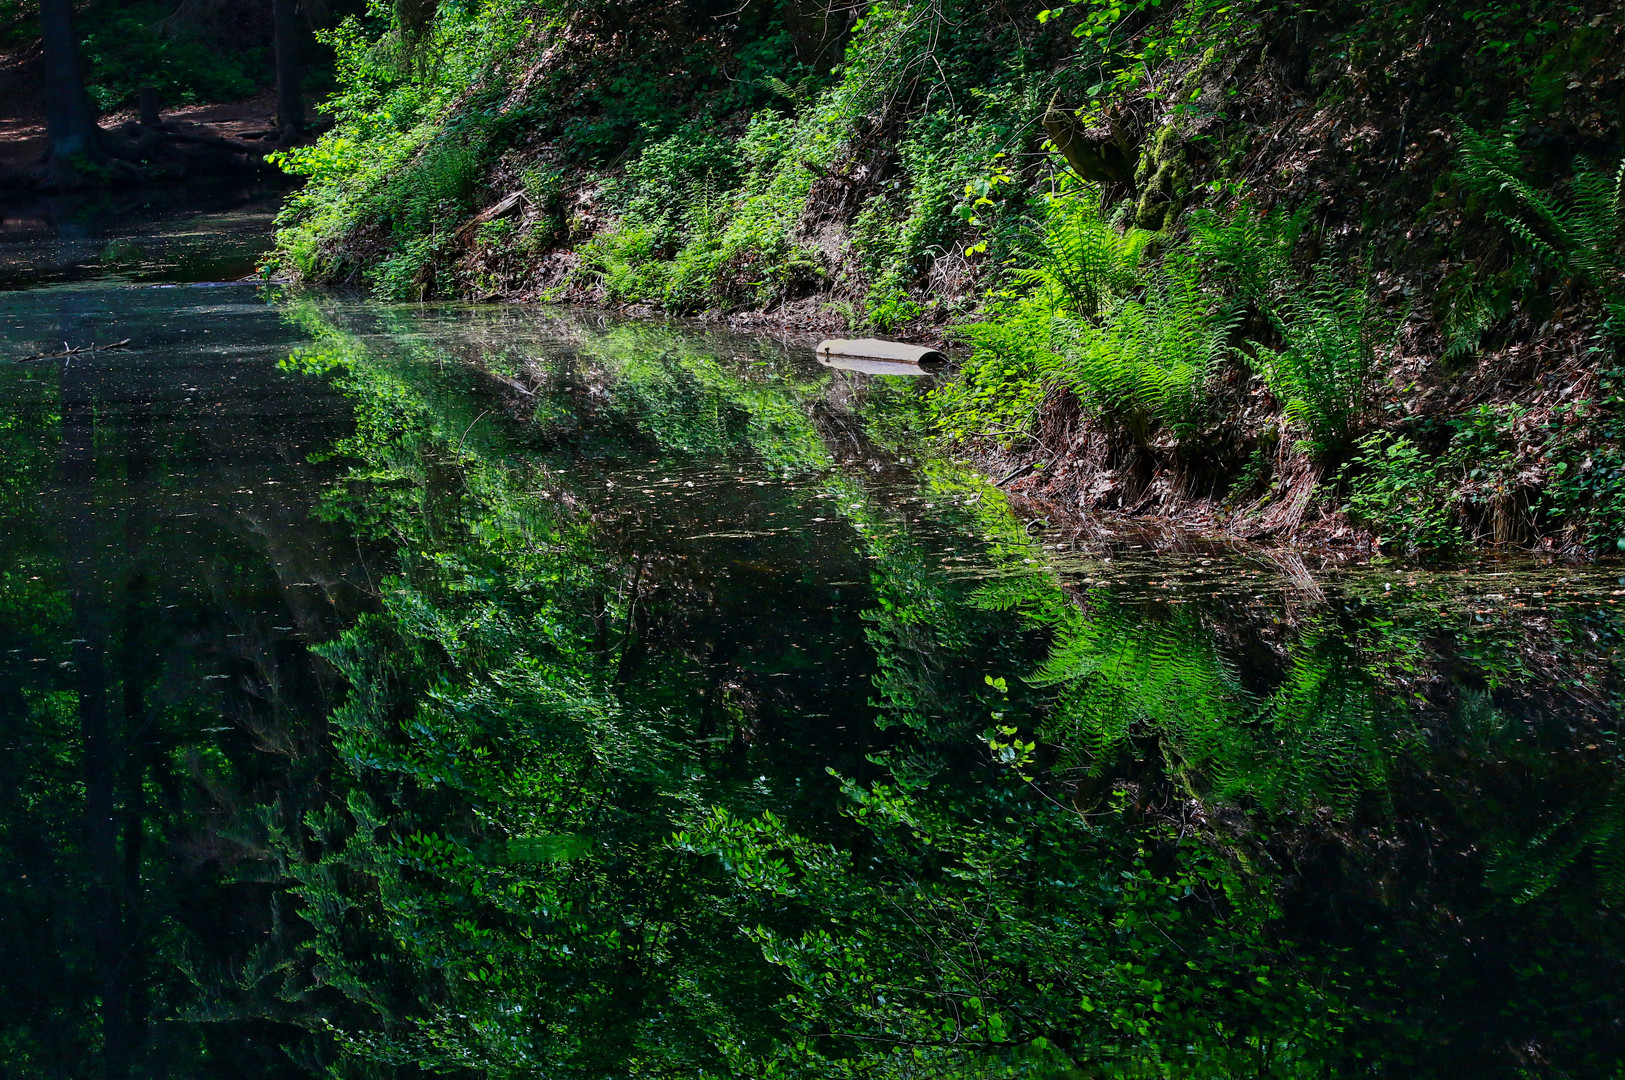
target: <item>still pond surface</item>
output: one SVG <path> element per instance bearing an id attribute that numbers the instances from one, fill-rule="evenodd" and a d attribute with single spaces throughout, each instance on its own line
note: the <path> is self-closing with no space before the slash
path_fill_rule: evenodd
<path id="1" fill-rule="evenodd" d="M 201 282 L 264 243 L 268 207 L 248 192 L 209 219 L 146 220 L 135 243 L 111 212 L 66 239 L 47 206 L 0 240 L 0 546 L 0 1074 L 19 1077 L 1603 1077 L 1625 1062 L 1625 764 L 1620 723 L 1623 569 L 1604 565 L 1321 566 L 1282 554 L 1057 538 L 922 438 L 925 382 L 821 368 L 807 346 L 556 310 L 391 306 Z M 10 361 L 129 339 L 127 348 Z"/>

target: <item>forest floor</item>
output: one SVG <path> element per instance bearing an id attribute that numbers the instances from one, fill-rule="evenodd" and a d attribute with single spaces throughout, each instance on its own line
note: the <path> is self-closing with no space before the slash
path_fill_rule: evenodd
<path id="1" fill-rule="evenodd" d="M 46 138 L 40 50 L 36 44 L 22 49 L 0 50 L 0 176 L 28 171 L 40 162 L 46 148 Z M 210 133 L 231 139 L 250 140 L 267 138 L 274 134 L 275 94 L 270 88 L 245 98 L 223 102 L 205 102 L 164 108 L 161 113 L 164 120 L 203 125 Z M 102 128 L 114 128 L 137 118 L 137 111 L 132 106 L 98 118 Z M 319 96 L 307 94 L 307 109 L 312 116 Z"/>
<path id="2" fill-rule="evenodd" d="M 36 45 L 28 48 L 0 51 L 0 173 L 28 167 L 38 162 L 45 149 L 44 111 L 41 91 L 42 79 L 40 51 Z"/>

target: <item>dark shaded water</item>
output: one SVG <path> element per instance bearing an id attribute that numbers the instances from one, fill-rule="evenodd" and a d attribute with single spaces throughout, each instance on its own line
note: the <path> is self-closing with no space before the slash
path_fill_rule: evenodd
<path id="1" fill-rule="evenodd" d="M 1619 719 L 1622 572 L 1618 568 L 1322 566 L 1283 554 L 1051 542 L 986 483 L 925 453 L 925 383 L 828 371 L 802 346 L 534 310 L 387 307 L 258 293 L 246 284 L 154 288 L 105 280 L 0 293 L 0 348 L 7 358 L 130 338 L 129 349 L 0 366 L 0 544 L 0 1040 L 7 1076 L 1612 1076 L 1621 1072 L 1625 823 Z"/>
<path id="2" fill-rule="evenodd" d="M 33 288 L 60 282 L 106 280 L 162 283 L 232 281 L 252 275 L 267 246 L 267 237 L 287 186 L 255 181 L 228 183 L 214 181 L 85 195 L 45 195 L 23 199 L 0 195 L 0 290 Z"/>

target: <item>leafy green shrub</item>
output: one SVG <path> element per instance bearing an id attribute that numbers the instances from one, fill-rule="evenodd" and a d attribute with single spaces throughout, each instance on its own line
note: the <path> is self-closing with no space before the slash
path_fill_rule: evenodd
<path id="1" fill-rule="evenodd" d="M 911 122 L 897 149 L 902 176 L 868 199 L 852 225 L 853 254 L 861 261 L 868 286 L 867 304 L 872 322 L 883 331 L 919 317 L 926 308 L 915 295 L 921 276 L 934 259 L 950 254 L 969 221 L 961 211 L 967 186 L 989 169 L 999 135 L 985 117 L 974 118 L 943 109 L 920 117 Z"/>
<path id="2" fill-rule="evenodd" d="M 1430 457 L 1406 435 L 1375 431 L 1356 442 L 1356 453 L 1344 467 L 1348 512 L 1378 533 L 1382 545 L 1410 554 L 1422 551 L 1451 551 L 1464 545 L 1467 539 L 1451 511 L 1452 487 L 1446 463 Z"/>
<path id="3" fill-rule="evenodd" d="M 626 170 L 626 179 L 622 184 L 626 218 L 639 224 L 682 229 L 703 201 L 718 188 L 731 188 L 738 179 L 740 165 L 738 150 L 732 141 L 690 126 L 650 146 Z"/>
<path id="4" fill-rule="evenodd" d="M 397 282 L 405 279 L 404 268 L 433 247 L 417 243 L 422 237 L 461 223 L 493 151 L 523 117 L 504 113 L 492 99 L 492 84 L 480 82 L 496 56 L 505 55 L 528 25 L 518 11 L 501 4 L 481 10 L 444 4 L 424 36 L 409 49 L 394 32 L 378 36 L 353 17 L 317 37 L 334 51 L 339 90 L 322 105 L 336 120 L 335 128 L 314 144 L 282 151 L 273 158 L 284 170 L 309 181 L 289 198 L 279 218 L 278 251 L 280 260 L 316 280 L 347 275 L 350 264 L 331 255 L 358 233 L 386 229 L 392 241 L 377 258 L 398 260 L 390 270 L 374 269 L 368 278 Z M 447 121 L 452 102 L 461 103 L 467 111 Z"/>
<path id="5" fill-rule="evenodd" d="M 660 237 L 655 228 L 643 225 L 633 225 L 594 238 L 580 249 L 580 270 L 597 276 L 608 300 L 624 302 L 660 301 L 664 298 L 669 283 L 670 264 L 656 258 Z"/>
<path id="6" fill-rule="evenodd" d="M 1529 508 L 1524 505 L 1513 428 L 1526 412 L 1521 406 L 1483 404 L 1445 423 L 1450 438 L 1441 454 L 1430 454 L 1407 434 L 1375 432 L 1358 441 L 1356 453 L 1344 467 L 1341 477 L 1348 495 L 1347 510 L 1382 537 L 1383 545 L 1405 553 L 1451 551 L 1486 536 L 1498 542 L 1516 542 L 1523 533 Z"/>
<path id="7" fill-rule="evenodd" d="M 479 152 L 457 140 L 444 138 L 432 142 L 404 169 L 387 191 L 373 201 L 371 210 L 394 234 L 394 251 L 367 273 L 375 296 L 384 300 L 422 300 L 433 288 L 433 265 L 445 248 L 450 233 L 445 226 L 459 224 L 467 215 L 472 194 L 482 171 Z"/>
<path id="8" fill-rule="evenodd" d="M 954 335 L 972 346 L 972 355 L 961 367 L 955 379 L 935 389 L 931 399 L 932 423 L 942 434 L 957 441 L 986 436 L 1005 437 L 1028 432 L 1064 360 L 1054 349 L 1057 323 L 1062 319 L 1044 297 L 1030 295 L 1024 298 L 1008 297 L 998 302 L 987 319 L 955 327 Z"/>
<path id="9" fill-rule="evenodd" d="M 224 101 L 248 96 L 269 80 L 269 58 L 263 48 L 240 50 L 221 48 L 218 43 L 202 39 L 184 23 L 168 18 L 172 11 L 163 5 L 115 6 L 92 6 L 82 15 L 83 47 L 87 89 L 98 108 L 111 111 L 133 101 L 140 87 L 154 86 L 163 101 L 181 104 L 203 101 Z"/>
<path id="10" fill-rule="evenodd" d="M 564 124 L 563 140 L 577 157 L 592 164 L 607 164 L 637 133 L 660 125 L 666 116 L 669 96 L 661 84 L 659 74 L 644 67 L 629 67 L 607 79 L 599 97 L 602 108 L 593 114 L 574 116 Z"/>
<path id="11" fill-rule="evenodd" d="M 723 193 L 735 185 L 745 162 L 736 144 L 711 133 L 689 127 L 646 148 L 611 193 L 622 209 L 621 222 L 613 232 L 597 237 L 582 249 L 582 269 L 596 275 L 610 300 L 659 303 L 677 310 L 699 310 L 716 299 L 716 281 L 727 253 L 720 241 L 732 208 L 732 199 Z"/>
<path id="12" fill-rule="evenodd" d="M 766 305 L 783 296 L 797 282 L 824 272 L 819 256 L 805 247 L 798 234 L 816 178 L 828 172 L 879 118 L 891 112 L 900 85 L 909 77 L 909 65 L 900 58 L 923 54 L 932 27 L 923 10 L 906 8 L 874 8 L 855 28 L 842 65 L 840 81 L 820 95 L 792 119 L 757 113 L 740 143 L 746 167 L 745 180 L 720 241 L 724 254 L 719 271 L 734 280 L 718 283 L 718 291 Z"/>
<path id="13" fill-rule="evenodd" d="M 522 189 L 535 217 L 530 233 L 533 239 L 540 242 L 550 242 L 564 237 L 568 230 L 565 208 L 563 174 L 561 169 L 533 167 L 521 171 Z"/>
<path id="14" fill-rule="evenodd" d="M 505 217 L 485 222 L 477 228 L 475 239 L 478 244 L 485 247 L 501 247 L 516 235 L 519 228 L 518 223 L 513 217 Z"/>
<path id="15" fill-rule="evenodd" d="M 812 60 L 776 6 L 753 6 L 721 28 L 713 17 L 675 4 L 646 25 L 599 6 L 442 5 L 421 32 L 354 19 L 325 37 L 336 53 L 341 90 L 331 104 L 338 126 L 316 146 L 283 154 L 284 167 L 311 180 L 290 202 L 279 243 L 285 260 L 305 272 L 352 276 L 338 252 L 373 261 L 400 253 L 376 243 L 377 225 L 446 218 L 416 211 L 441 201 L 413 193 L 437 143 L 458 142 L 488 161 L 547 142 L 565 162 L 628 166 L 603 192 L 620 229 L 645 230 L 618 242 L 597 241 L 583 268 L 631 295 L 675 308 L 764 306 L 820 288 L 837 273 L 880 323 L 908 322 L 932 307 L 925 276 L 945 254 L 956 296 L 975 264 L 955 258 L 965 228 L 987 227 L 962 215 L 965 188 L 998 152 L 1020 140 L 1052 74 L 1017 48 L 1032 32 L 969 0 L 874 7 L 850 28 L 836 71 Z M 530 200 L 546 223 L 511 242 L 529 249 L 570 236 L 547 191 Z M 869 195 L 883 188 L 864 216 L 875 228 L 846 230 L 853 209 L 848 197 Z M 554 47 L 559 63 L 538 74 L 530 57 Z M 1015 216 L 999 209 L 983 215 L 1008 234 Z M 945 18 L 959 29 L 948 49 L 941 34 Z M 613 49 L 593 47 L 602 35 L 620 36 Z M 520 92 L 515 79 L 528 70 L 536 77 Z"/>
<path id="16" fill-rule="evenodd" d="M 721 272 L 725 253 L 716 235 L 698 235 L 681 249 L 671 263 L 662 300 L 671 309 L 682 312 L 697 312 L 716 300 L 715 284 Z"/>
<path id="17" fill-rule="evenodd" d="M 441 245 L 441 238 L 433 235 L 425 235 L 402 241 L 395 252 L 368 270 L 367 278 L 375 298 L 386 301 L 422 301 L 429 294 L 432 284 L 430 274 Z"/>
<path id="18" fill-rule="evenodd" d="M 480 149 L 454 137 L 442 137 L 429 143 L 420 154 L 395 177 L 389 189 L 374 201 L 375 212 L 398 236 L 413 239 L 459 224 L 469 208 L 471 198 L 482 174 Z"/>
<path id="19" fill-rule="evenodd" d="M 1193 212 L 1189 237 L 1145 266 L 1155 234 L 1104 219 L 1096 189 L 1068 180 L 1046 199 L 1038 234 L 1010 275 L 1011 286 L 990 309 L 987 324 L 960 332 L 978 351 L 955 385 L 944 390 L 939 420 L 945 430 L 968 431 L 976 414 L 1006 424 L 1029 421 L 1036 413 L 1040 386 L 1061 378 L 1098 417 L 1121 424 L 1144 444 L 1159 429 L 1185 439 L 1203 427 L 1207 381 L 1234 352 L 1231 341 L 1250 305 L 1267 318 L 1277 340 L 1269 345 L 1253 341 L 1251 363 L 1304 437 L 1301 446 L 1322 458 L 1338 455 L 1358 428 L 1378 347 L 1392 329 L 1363 287 L 1342 285 L 1322 268 L 1308 288 L 1297 286 L 1291 260 L 1308 211 L 1260 211 L 1247 199 L 1232 213 Z M 1020 399 L 1005 410 L 991 404 L 1001 386 Z"/>
<path id="20" fill-rule="evenodd" d="M 1525 407 L 1514 404 L 1481 404 L 1449 422 L 1453 432 L 1445 460 L 1456 473 L 1455 498 L 1462 509 L 1487 522 L 1492 536 L 1497 542 L 1514 540 L 1522 531 L 1523 521 L 1519 520 L 1527 511 L 1521 504 L 1519 469 L 1513 429 L 1528 411 Z"/>
<path id="21" fill-rule="evenodd" d="M 1230 297 L 1230 308 L 1238 313 L 1250 305 L 1267 319 L 1279 341 L 1271 346 L 1253 341 L 1253 363 L 1304 438 L 1300 447 L 1320 457 L 1334 456 L 1346 446 L 1364 406 L 1377 348 L 1392 331 L 1365 288 L 1342 284 L 1323 266 L 1306 289 L 1293 263 L 1295 249 L 1309 219 L 1310 207 L 1261 209 L 1253 199 L 1243 198 L 1235 211 L 1225 216 L 1208 209 L 1193 210 L 1188 221 L 1191 250 L 1215 287 Z"/>
<path id="22" fill-rule="evenodd" d="M 871 293 L 868 309 L 868 321 L 875 329 L 885 332 L 894 330 L 922 317 L 930 306 L 915 299 L 902 286 L 893 286 L 880 293 Z"/>
<path id="23" fill-rule="evenodd" d="M 765 110 L 752 117 L 741 137 L 731 140 L 694 123 L 646 146 L 607 193 L 620 212 L 620 222 L 611 232 L 597 236 L 580 249 L 582 271 L 596 277 L 610 300 L 660 303 L 685 311 L 727 301 L 720 279 L 738 250 L 738 243 L 724 243 L 739 201 L 768 180 L 795 140 L 795 125 L 790 119 Z"/>
<path id="24" fill-rule="evenodd" d="M 1625 160 L 1609 167 L 1580 156 L 1570 183 L 1542 191 L 1530 181 L 1518 143 L 1524 115 L 1516 113 L 1499 132 L 1485 134 L 1460 123 L 1459 178 L 1489 218 L 1506 227 L 1539 266 L 1558 273 L 1601 302 L 1603 335 L 1616 355 L 1625 345 Z M 1601 395 L 1598 401 L 1574 404 L 1556 423 L 1548 454 L 1551 464 L 1545 507 L 1583 545 L 1594 550 L 1625 549 L 1625 397 L 1619 393 L 1621 374 L 1611 369 L 1601 377 Z M 1511 309 L 1509 292 L 1527 292 L 1539 283 L 1527 269 L 1510 289 L 1481 287 L 1477 294 L 1464 290 L 1462 321 L 1470 331 Z"/>

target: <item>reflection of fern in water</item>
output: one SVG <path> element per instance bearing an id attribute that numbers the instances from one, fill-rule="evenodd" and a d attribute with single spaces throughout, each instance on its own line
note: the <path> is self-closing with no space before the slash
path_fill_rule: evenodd
<path id="1" fill-rule="evenodd" d="M 1287 808 L 1317 801 L 1348 807 L 1362 790 L 1381 790 L 1384 785 L 1386 760 L 1392 749 L 1379 731 L 1374 687 L 1354 656 L 1333 630 L 1311 626 L 1302 632 L 1290 651 L 1287 673 L 1262 710 L 1255 767 L 1236 794 L 1251 794 L 1269 808 Z"/>
<path id="2" fill-rule="evenodd" d="M 1525 903 L 1545 893 L 1585 850 L 1592 849 L 1605 897 L 1617 901 L 1625 891 L 1625 799 L 1617 792 L 1599 807 L 1571 807 L 1554 822 L 1529 837 L 1512 838 L 1496 846 L 1491 855 L 1486 881 L 1497 891 L 1513 896 L 1516 902 Z"/>
<path id="3" fill-rule="evenodd" d="M 1061 688 L 1052 721 L 1051 737 L 1067 748 L 1068 764 L 1076 766 L 1091 758 L 1102 766 L 1136 733 L 1154 733 L 1185 760 L 1207 758 L 1216 730 L 1236 722 L 1241 714 L 1242 690 L 1231 669 L 1220 659 L 1209 635 L 1191 611 L 1179 610 L 1166 622 L 1145 619 L 1138 613 L 1107 605 L 1092 616 L 1075 610 L 1065 626 L 1060 626 L 1048 660 L 1028 680 L 1036 685 Z"/>
<path id="4" fill-rule="evenodd" d="M 1251 799 L 1270 811 L 1324 803 L 1347 807 L 1360 792 L 1381 786 L 1385 770 L 1373 687 L 1335 634 L 1309 630 L 1291 647 L 1286 675 L 1272 694 L 1262 700 L 1246 689 L 1197 609 L 1181 607 L 1161 620 L 1107 603 L 1090 615 L 1077 610 L 1055 625 L 1056 641 L 1046 662 L 1028 680 L 1035 685 L 1060 688 L 1049 737 L 1064 747 L 1061 768 L 1103 768 L 1134 735 L 1155 735 L 1174 764 L 1198 770 L 1205 789 L 1217 799 Z"/>
<path id="5" fill-rule="evenodd" d="M 1227 639 L 1197 606 L 1178 606 L 1163 614 L 1118 603 L 1102 590 L 1091 594 L 1086 609 L 1044 593 L 1042 578 L 1015 579 L 986 585 L 976 600 L 983 607 L 1018 611 L 1051 634 L 1050 654 L 1024 681 L 1056 695 L 1041 739 L 1057 750 L 1055 771 L 1110 775 L 1132 739 L 1156 740 L 1166 761 L 1202 798 L 1250 806 L 1270 815 L 1324 807 L 1344 816 L 1372 797 L 1391 814 L 1390 774 L 1454 773 L 1463 752 L 1474 761 L 1516 759 L 1523 729 L 1496 702 L 1496 695 L 1536 677 L 1509 664 L 1503 642 L 1464 640 L 1457 655 L 1474 675 L 1453 685 L 1447 723 L 1413 729 L 1417 714 L 1406 690 L 1433 663 L 1422 643 L 1449 617 L 1443 609 L 1416 621 L 1378 614 L 1365 641 L 1325 614 L 1298 626 L 1287 644 L 1282 670 L 1256 691 L 1224 647 Z M 1543 749 L 1525 762 L 1544 785 L 1558 785 L 1529 807 L 1524 786 L 1508 791 L 1509 802 L 1480 787 L 1460 811 L 1483 824 L 1472 829 L 1485 860 L 1485 885 L 1521 904 L 1541 896 L 1570 873 L 1591 874 L 1595 895 L 1610 905 L 1625 904 L 1625 786 L 1610 772 L 1572 784 Z M 1494 689 L 1474 688 L 1477 677 Z"/>
<path id="6" fill-rule="evenodd" d="M 1522 905 L 1543 895 L 1578 863 L 1588 862 L 1598 897 L 1615 908 L 1625 903 L 1625 789 L 1617 780 L 1599 796 L 1576 795 L 1553 817 L 1530 832 L 1519 828 L 1529 823 L 1514 815 L 1501 815 L 1499 826 L 1491 831 L 1486 882 L 1492 888 Z"/>

